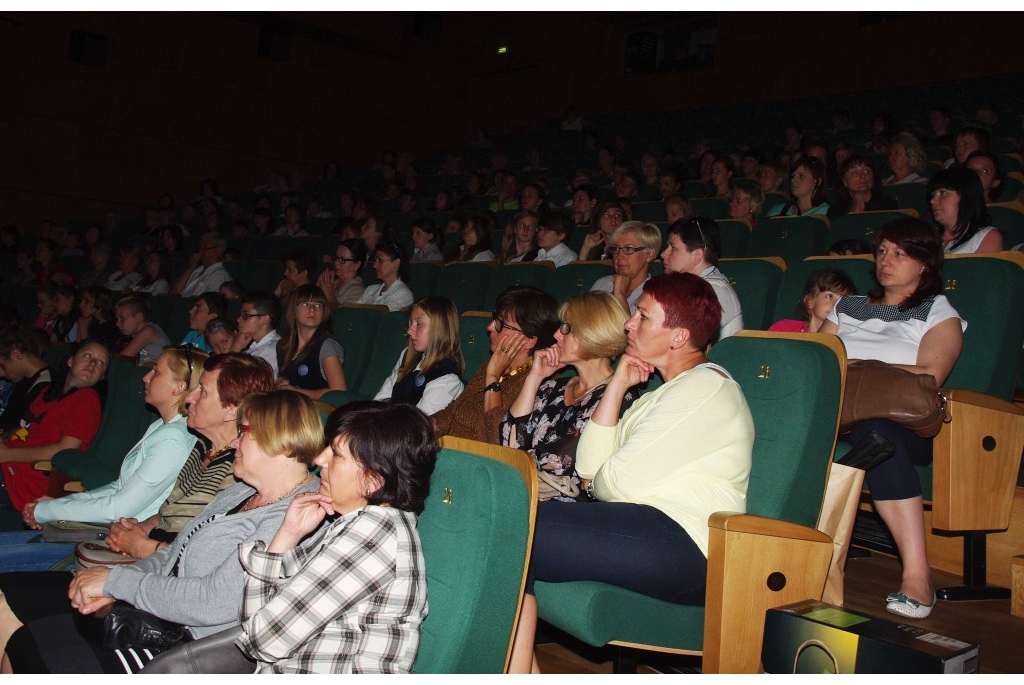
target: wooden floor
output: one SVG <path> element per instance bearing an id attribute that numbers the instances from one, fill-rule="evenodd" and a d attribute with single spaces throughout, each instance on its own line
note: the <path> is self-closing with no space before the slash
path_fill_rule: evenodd
<path id="1" fill-rule="evenodd" d="M 937 633 L 980 645 L 980 671 L 984 673 L 1007 674 L 1024 673 L 1024 618 L 1013 617 L 1009 612 L 1009 600 L 980 602 L 939 602 L 929 618 L 914 623 Z M 846 606 L 852 610 L 881 618 L 895 618 L 884 611 L 884 595 L 898 587 L 900 576 L 899 564 L 896 559 L 875 553 L 871 557 L 851 559 L 846 568 Z M 593 649 L 572 641 L 569 637 L 552 633 L 548 638 L 559 641 L 538 644 L 537 655 L 543 673 L 612 673 L 611 651 Z M 697 658 L 668 658 L 638 651 L 640 673 L 675 672 L 695 672 L 700 666 Z M 938 587 L 957 585 L 960 578 L 936 571 L 933 577 Z"/>

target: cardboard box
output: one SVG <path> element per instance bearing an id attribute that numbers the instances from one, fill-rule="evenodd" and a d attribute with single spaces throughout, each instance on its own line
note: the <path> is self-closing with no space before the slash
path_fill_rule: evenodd
<path id="1" fill-rule="evenodd" d="M 896 673 L 977 673 L 979 646 L 937 634 L 910 622 L 900 623 L 875 618 L 840 607 L 811 600 L 767 610 L 762 651 L 763 669 L 769 673 L 848 673 L 871 674 Z"/>

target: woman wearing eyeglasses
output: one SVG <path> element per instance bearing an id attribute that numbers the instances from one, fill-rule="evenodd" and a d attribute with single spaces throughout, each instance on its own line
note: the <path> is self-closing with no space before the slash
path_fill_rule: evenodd
<path id="1" fill-rule="evenodd" d="M 612 294 L 626 310 L 632 313 L 642 292 L 644 283 L 650 278 L 649 270 L 651 262 L 657 257 L 661 244 L 661 233 L 656 225 L 637 221 L 629 221 L 620 225 L 610 237 L 607 252 L 613 261 L 614 273 L 597 280 L 590 289 L 591 292 L 607 292 Z"/>
<path id="2" fill-rule="evenodd" d="M 159 418 L 150 425 L 142 438 L 125 456 L 118 479 L 102 487 L 56 499 L 44 496 L 23 506 L 22 519 L 32 531 L 0 534 L 0 572 L 46 570 L 74 551 L 66 545 L 26 544 L 45 523 L 58 520 L 91 523 L 110 523 L 123 517 L 144 519 L 155 514 L 169 493 L 196 440 L 187 430 L 185 397 L 198 382 L 206 355 L 197 349 L 188 347 L 166 349 L 143 379 L 144 401 L 158 411 Z"/>
<path id="3" fill-rule="evenodd" d="M 366 247 L 361 239 L 349 239 L 340 242 L 336 248 L 333 259 L 333 268 L 325 269 L 318 278 L 317 284 L 326 297 L 331 310 L 345 304 L 358 302 L 365 290 L 365 286 L 358 273 L 366 261 L 367 253 Z"/>
<path id="4" fill-rule="evenodd" d="M 390 311 L 395 311 L 411 305 L 415 298 L 406 283 L 411 277 L 408 252 L 404 246 L 394 241 L 387 241 L 378 245 L 374 252 L 373 268 L 381 283 L 368 286 L 357 302 L 361 304 L 386 305 Z"/>
<path id="5" fill-rule="evenodd" d="M 576 449 L 580 434 L 598 404 L 613 373 L 612 361 L 626 349 L 624 323 L 629 318 L 622 305 L 609 293 L 588 293 L 570 298 L 559 307 L 560 328 L 554 333 L 555 345 L 537 351 L 522 389 L 501 424 L 501 444 L 532 453 L 541 476 L 541 499 L 577 500 L 580 490 L 580 480 L 575 471 Z M 637 388 L 630 388 L 623 397 L 622 410 L 626 410 L 639 395 Z M 551 377 L 570 365 L 577 372 L 572 376 Z"/>
<path id="6" fill-rule="evenodd" d="M 438 435 L 451 435 L 500 445 L 499 426 L 504 416 L 520 393 L 533 361 L 533 350 L 550 347 L 554 342 L 554 334 L 560 323 L 557 316 L 558 304 L 551 295 L 532 286 L 519 285 L 508 288 L 498 295 L 491 321 L 487 328 L 491 353 L 489 360 L 478 369 L 461 394 L 444 409 L 432 416 Z"/>
<path id="7" fill-rule="evenodd" d="M 286 331 L 278 346 L 279 381 L 278 387 L 297 391 L 317 400 L 328 390 L 347 390 L 347 385 L 343 368 L 344 352 L 343 347 L 332 335 L 332 321 L 326 297 L 319 287 L 311 284 L 304 284 L 293 291 L 288 302 L 286 314 Z"/>
<path id="8" fill-rule="evenodd" d="M 828 192 L 825 166 L 818 157 L 804 156 L 793 163 L 790 168 L 790 192 L 794 201 L 777 205 L 768 210 L 766 216 L 790 216 L 827 214 L 830 205 L 825 201 Z"/>
<path id="9" fill-rule="evenodd" d="M 172 544 L 135 563 L 111 568 L 88 568 L 73 576 L 62 572 L 0 575 L 0 648 L 6 652 L 5 671 L 24 673 L 71 671 L 79 673 L 136 672 L 155 656 L 150 650 L 132 649 L 110 650 L 81 636 L 78 625 L 92 621 L 89 615 L 107 610 L 116 600 L 126 601 L 136 608 L 182 626 L 192 640 L 238 625 L 242 611 L 245 573 L 239 558 L 240 543 L 271 539 L 280 526 L 294 496 L 318 491 L 321 481 L 308 470 L 324 445 L 324 432 L 313 401 L 295 392 L 279 391 L 248 396 L 238 410 L 233 469 L 238 482 L 219 493 L 203 511 L 185 525 Z"/>

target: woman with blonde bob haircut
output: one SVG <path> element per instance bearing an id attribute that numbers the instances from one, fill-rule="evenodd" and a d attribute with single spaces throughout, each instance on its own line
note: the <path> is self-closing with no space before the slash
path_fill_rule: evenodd
<path id="1" fill-rule="evenodd" d="M 412 305 L 407 333 L 409 340 L 407 349 L 402 352 L 392 372 L 386 380 L 374 399 L 413 404 L 429 416 L 447 406 L 462 393 L 464 386 L 461 376 L 464 371 L 464 361 L 461 349 L 458 312 L 451 299 L 441 296 L 429 296 L 421 299 Z"/>
<path id="2" fill-rule="evenodd" d="M 597 279 L 591 288 L 591 292 L 609 292 L 624 306 L 628 306 L 630 315 L 635 309 L 637 301 L 641 295 L 643 286 L 650 277 L 649 271 L 651 262 L 657 258 L 662 244 L 662 234 L 655 224 L 636 221 L 626 221 L 616 228 L 609 238 L 607 252 L 613 262 L 614 274 Z"/>
<path id="3" fill-rule="evenodd" d="M 555 345 L 538 351 L 522 390 L 502 421 L 501 436 L 503 445 L 526 450 L 533 454 L 543 482 L 554 485 L 557 492 L 546 490 L 541 497 L 573 501 L 578 496 L 580 480 L 574 469 L 576 447 L 580 434 L 603 395 L 605 385 L 612 375 L 612 362 L 627 348 L 623 325 L 629 316 L 621 303 L 610 294 L 601 292 L 570 297 L 559 309 L 560 328 L 555 332 Z M 624 396 L 623 409 L 628 408 L 640 393 L 631 388 Z M 576 376 L 550 377 L 568 366 L 574 367 Z"/>

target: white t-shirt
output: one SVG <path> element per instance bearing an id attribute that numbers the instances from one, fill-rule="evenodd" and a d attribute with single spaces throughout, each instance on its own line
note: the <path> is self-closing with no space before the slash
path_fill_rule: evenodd
<path id="1" fill-rule="evenodd" d="M 370 304 L 387 306 L 391 312 L 412 305 L 414 298 L 413 293 L 401 279 L 398 279 L 383 293 L 384 283 L 375 284 L 367 287 L 358 301 L 359 304 Z"/>
<path id="2" fill-rule="evenodd" d="M 951 318 L 959 318 L 962 330 L 966 330 L 967 324 L 943 295 L 937 295 L 934 299 L 926 301 L 912 309 L 902 312 L 894 305 L 869 304 L 866 296 L 846 296 L 841 298 L 828 316 L 828 320 L 838 324 L 838 334 L 845 345 L 848 359 L 869 359 L 882 361 L 891 364 L 916 365 L 921 341 L 926 333 L 941 322 Z"/>
<path id="3" fill-rule="evenodd" d="M 599 278 L 591 287 L 590 292 L 602 292 L 613 293 L 613 276 L 609 275 Z M 648 274 L 648 278 L 629 294 L 627 298 L 627 302 L 629 306 L 629 314 L 635 313 L 637 303 L 643 292 L 643 286 L 650 277 Z"/>
<path id="4" fill-rule="evenodd" d="M 549 261 L 553 262 L 556 268 L 566 265 L 577 260 L 578 255 L 563 242 L 557 245 L 550 250 L 540 249 L 535 261 Z"/>
<path id="5" fill-rule="evenodd" d="M 978 248 L 983 240 L 987 237 L 990 232 L 997 229 L 993 225 L 979 229 L 971 238 L 955 248 L 951 249 L 948 245 L 944 247 L 945 254 L 972 254 L 976 253 Z"/>
<path id="6" fill-rule="evenodd" d="M 723 339 L 736 333 L 744 328 L 744 323 L 742 315 L 740 300 L 727 277 L 720 271 L 713 265 L 699 275 L 711 285 L 722 307 L 722 314 L 719 335 L 719 339 Z"/>

